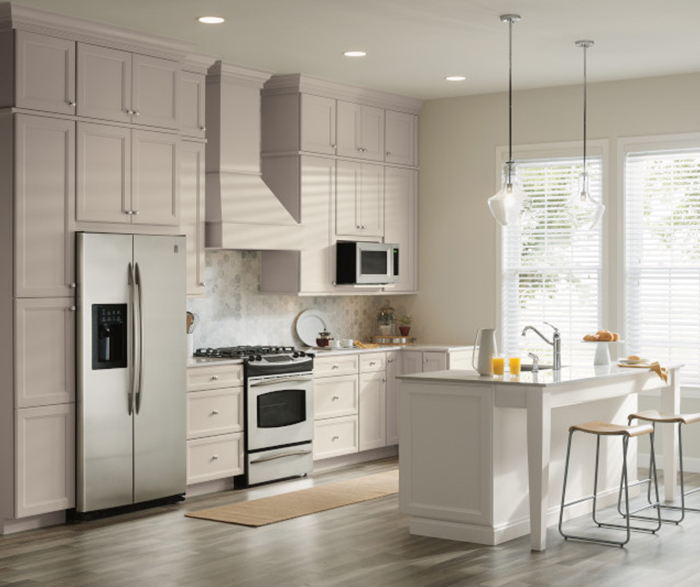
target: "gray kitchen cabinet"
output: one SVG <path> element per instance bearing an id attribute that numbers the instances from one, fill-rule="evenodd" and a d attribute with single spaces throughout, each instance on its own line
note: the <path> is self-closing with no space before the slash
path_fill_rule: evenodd
<path id="1" fill-rule="evenodd" d="M 75 403 L 21 409 L 15 411 L 15 452 L 16 450 L 14 516 L 20 518 L 68 509 L 75 506 Z"/>
<path id="2" fill-rule="evenodd" d="M 413 166 L 417 166 L 417 116 L 409 113 L 385 110 L 385 146 L 384 161 L 389 164 L 396 165 Z"/>
<path id="3" fill-rule="evenodd" d="M 177 135 L 93 123 L 79 122 L 77 130 L 77 192 L 76 221 L 116 224 L 179 225 L 179 139 Z"/>
<path id="4" fill-rule="evenodd" d="M 205 144 L 201 142 L 187 141 L 182 141 L 180 153 L 180 231 L 187 236 L 187 281 L 186 290 L 188 296 L 203 296 L 205 292 L 204 274 L 205 262 L 204 236 L 205 208 Z"/>
<path id="5" fill-rule="evenodd" d="M 14 288 L 16 297 L 51 297 L 72 296 L 74 292 L 74 256 L 71 229 L 74 215 L 75 189 L 75 125 L 73 121 L 33 115 L 17 114 L 14 118 L 14 148 L 11 135 L 2 138 L 9 149 L 14 149 L 14 216 Z"/>
<path id="6" fill-rule="evenodd" d="M 322 294 L 334 292 L 334 247 L 335 239 L 331 222 L 336 190 L 336 163 L 334 159 L 304 155 L 300 157 L 294 156 L 265 158 L 262 165 L 263 175 L 267 184 L 284 203 L 293 216 L 304 225 L 303 238 L 303 247 L 301 251 L 261 251 L 261 292 L 268 293 Z"/>
<path id="7" fill-rule="evenodd" d="M 400 247 L 399 265 L 400 273 L 400 281 L 393 286 L 392 291 L 405 293 L 417 291 L 417 249 L 416 245 L 417 225 L 417 172 L 411 168 L 386 167 L 384 185 L 384 216 L 385 220 L 384 229 L 384 241 L 388 243 L 398 243 Z"/>
<path id="8" fill-rule="evenodd" d="M 206 75 L 202 73 L 182 70 L 180 80 L 179 113 L 180 131 L 183 136 L 202 139 L 205 138 L 206 129 L 205 122 L 205 101 Z"/>
<path id="9" fill-rule="evenodd" d="M 356 158 L 373 161 L 384 161 L 385 128 L 384 109 L 350 102 L 342 100 L 337 100 L 337 155 L 347 157 Z"/>
<path id="10" fill-rule="evenodd" d="M 178 103 L 180 76 L 180 65 L 174 61 L 78 42 L 77 55 L 77 115 L 85 117 L 173 129 L 178 127 Z"/>
<path id="11" fill-rule="evenodd" d="M 338 237 L 382 237 L 384 233 L 384 167 L 379 165 L 338 160 L 336 169 L 337 177 L 337 182 L 335 220 L 335 232 Z"/>
<path id="12" fill-rule="evenodd" d="M 76 42 L 26 31 L 17 31 L 15 38 L 15 47 L 14 103 L 15 107 L 65 114 L 75 114 L 76 108 Z"/>
<path id="13" fill-rule="evenodd" d="M 14 300 L 15 343 L 14 348 L 15 395 L 15 408 L 24 408 L 68 403 L 75 401 L 75 306 L 72 298 L 29 298 Z"/>

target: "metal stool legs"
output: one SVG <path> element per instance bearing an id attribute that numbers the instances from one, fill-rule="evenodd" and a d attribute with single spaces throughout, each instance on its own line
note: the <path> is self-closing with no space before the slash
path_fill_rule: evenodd
<path id="1" fill-rule="evenodd" d="M 568 477 L 572 440 L 574 431 L 592 432 L 583 428 L 571 427 L 569 432 L 559 523 L 559 533 L 567 540 L 574 540 L 622 547 L 629 542 L 632 530 L 654 533 L 661 527 L 661 519 L 659 509 L 657 518 L 650 521 L 656 521 L 656 526 L 649 528 L 630 525 L 631 518 L 629 504 L 629 489 L 627 467 L 627 452 L 630 434 L 620 433 L 622 437 L 623 461 L 620 495 L 618 501 L 619 510 L 623 490 L 625 497 L 625 512 L 621 512 L 625 520 L 624 524 L 605 523 L 598 521 L 596 515 L 598 475 L 600 455 L 600 434 L 596 434 L 596 451 L 593 494 L 567 503 L 566 498 L 566 490 Z M 621 541 L 609 540 L 595 537 L 569 534 L 563 530 L 563 517 L 565 508 L 589 500 L 593 500 L 592 518 L 597 527 L 625 530 L 626 534 L 625 539 Z M 655 484 L 656 505 L 658 505 L 658 485 L 656 481 L 656 468 L 654 452 L 654 433 L 652 429 L 650 436 L 651 457 L 653 466 L 653 473 L 650 471 L 650 481 L 653 477 Z"/>

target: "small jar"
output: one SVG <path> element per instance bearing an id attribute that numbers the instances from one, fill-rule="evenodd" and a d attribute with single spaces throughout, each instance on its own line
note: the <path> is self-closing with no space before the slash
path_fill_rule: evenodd
<path id="1" fill-rule="evenodd" d="M 330 343 L 333 339 L 330 335 L 330 332 L 326 331 L 321 331 L 316 339 L 316 343 L 319 348 L 325 348 L 329 347 Z"/>

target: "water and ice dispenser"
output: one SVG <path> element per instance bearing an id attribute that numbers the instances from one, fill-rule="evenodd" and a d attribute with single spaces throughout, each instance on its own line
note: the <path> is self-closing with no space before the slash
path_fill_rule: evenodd
<path id="1" fill-rule="evenodd" d="M 122 368 L 127 367 L 127 304 L 93 304 L 92 309 L 92 370 Z"/>

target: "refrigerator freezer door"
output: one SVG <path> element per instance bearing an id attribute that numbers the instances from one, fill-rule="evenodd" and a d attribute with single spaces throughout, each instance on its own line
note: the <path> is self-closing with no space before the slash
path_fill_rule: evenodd
<path id="1" fill-rule="evenodd" d="M 184 493 L 186 488 L 186 406 L 185 402 L 186 376 L 186 342 L 185 327 L 186 305 L 185 238 L 180 236 L 148 236 L 134 235 L 134 264 L 138 274 L 141 302 L 141 340 L 137 347 L 141 348 L 140 379 L 135 400 L 134 433 L 134 499 L 136 503 Z"/>
<path id="2" fill-rule="evenodd" d="M 129 396 L 131 369 L 131 311 L 128 267 L 132 260 L 132 236 L 77 233 L 77 240 L 77 365 L 77 485 L 76 508 L 78 512 L 86 512 L 129 504 L 133 502 L 132 435 L 132 418 L 129 414 Z M 121 320 L 119 314 L 126 307 L 126 360 L 114 361 L 113 368 L 93 368 L 93 330 L 98 330 L 103 335 Z M 105 349 L 104 337 L 96 351 L 101 359 L 109 359 L 115 355 L 114 346 Z"/>

